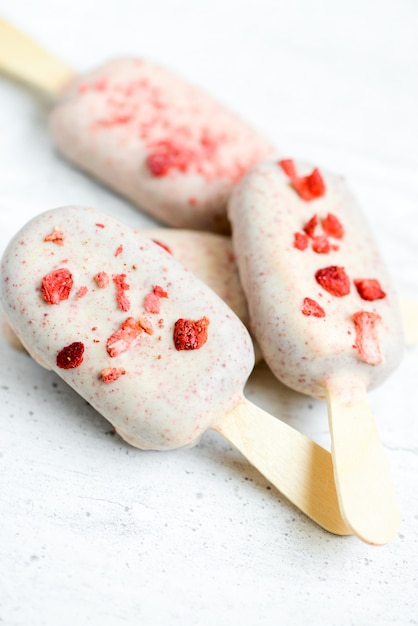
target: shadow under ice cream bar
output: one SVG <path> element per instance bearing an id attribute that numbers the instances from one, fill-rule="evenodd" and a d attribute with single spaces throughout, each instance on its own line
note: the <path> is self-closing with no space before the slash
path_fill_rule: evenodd
<path id="1" fill-rule="evenodd" d="M 336 484 L 343 516 L 355 533 L 370 543 L 385 543 L 396 533 L 399 523 L 399 512 L 387 465 L 374 423 L 366 402 L 366 390 L 383 382 L 399 363 L 404 342 L 397 302 L 386 271 L 362 213 L 342 178 L 328 174 L 323 175 L 314 168 L 287 160 L 260 164 L 247 174 L 232 195 L 229 212 L 233 228 L 233 239 L 242 285 L 247 296 L 252 329 L 265 359 L 274 373 L 283 383 L 300 392 L 328 401 Z"/>
<path id="2" fill-rule="evenodd" d="M 251 340 L 243 324 L 220 298 L 161 247 L 108 217 L 91 209 L 67 207 L 43 213 L 27 224 L 10 243 L 2 259 L 2 304 L 13 329 L 33 357 L 42 365 L 52 369 L 100 412 L 126 441 L 140 448 L 162 450 L 194 445 L 206 430 L 212 428 L 223 434 L 287 497 L 319 524 L 334 533 L 345 534 L 350 532 L 340 516 L 333 478 L 330 454 L 303 435 L 248 402 L 243 395 L 243 389 L 254 363 Z"/>
<path id="3" fill-rule="evenodd" d="M 174 226 L 223 232 L 229 229 L 226 217 L 226 203 L 232 188 L 249 167 L 259 161 L 274 156 L 275 150 L 254 129 L 204 92 L 163 68 L 143 60 L 127 58 L 112 61 L 88 75 L 76 78 L 73 71 L 0 19 L 0 67 L 17 77 L 48 92 L 59 100 L 51 113 L 51 131 L 57 147 L 72 162 L 116 190 L 157 219 Z"/>

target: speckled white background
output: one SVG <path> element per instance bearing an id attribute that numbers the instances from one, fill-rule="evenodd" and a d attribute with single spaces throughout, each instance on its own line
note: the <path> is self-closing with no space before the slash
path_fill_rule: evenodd
<path id="1" fill-rule="evenodd" d="M 354 538 L 339 538 L 322 531 L 287 502 L 219 436 L 209 432 L 197 448 L 166 453 L 140 452 L 111 435 L 107 423 L 58 379 L 0 340 L 0 623 L 9 626 L 53 626 L 137 624 L 171 626 L 229 624 L 255 626 L 271 624 L 345 626 L 418 624 L 418 455 L 417 396 L 418 348 L 407 353 L 399 371 L 369 397 L 393 471 L 402 511 L 401 534 L 387 546 L 373 549 Z M 41 0 L 0 0 L 0 12 L 81 72 L 119 53 L 141 54 L 165 64 L 204 87 L 253 122 L 287 154 L 303 157 L 346 175 L 364 207 L 400 292 L 418 297 L 418 6 L 415 0 L 286 1 L 190 0 L 109 0 L 74 0 L 68 4 Z M 46 130 L 47 107 L 30 92 L 0 78 L 0 253 L 16 230 L 35 213 L 66 203 L 92 204 L 134 226 L 151 225 L 152 221 L 65 163 L 53 151 Z M 283 389 L 263 366 L 258 366 L 247 388 L 248 397 L 329 447 L 325 405 Z"/>

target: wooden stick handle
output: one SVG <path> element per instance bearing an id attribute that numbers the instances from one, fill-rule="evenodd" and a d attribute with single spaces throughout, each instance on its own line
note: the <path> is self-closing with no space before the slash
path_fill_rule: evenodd
<path id="1" fill-rule="evenodd" d="M 52 96 L 57 97 L 65 84 L 75 76 L 75 72 L 42 48 L 36 43 L 2 19 L 0 19 L 0 70 L 10 75 L 15 79 Z"/>
<path id="2" fill-rule="evenodd" d="M 332 451 L 335 479 L 341 512 L 347 524 L 359 538 L 368 543 L 376 545 L 383 545 L 392 539 L 397 533 L 400 523 L 400 516 L 397 499 L 388 464 L 373 417 L 367 404 L 365 390 L 363 396 L 352 401 L 341 400 L 335 389 L 330 389 L 327 395 L 328 409 L 332 443 Z"/>
<path id="3" fill-rule="evenodd" d="M 334 534 L 343 535 L 353 534 L 351 530 L 346 524 L 341 516 L 334 481 L 331 454 L 301 433 L 267 413 L 247 400 L 245 400 L 223 418 L 215 429 L 224 436 L 290 501 L 319 525 Z"/>

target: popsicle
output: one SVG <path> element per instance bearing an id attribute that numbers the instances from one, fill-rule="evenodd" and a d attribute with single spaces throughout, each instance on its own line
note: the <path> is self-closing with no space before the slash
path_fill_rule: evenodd
<path id="1" fill-rule="evenodd" d="M 217 430 L 233 443 L 284 495 L 321 526 L 337 534 L 351 533 L 339 512 L 329 453 L 306 437 L 250 403 L 243 395 L 243 387 L 253 367 L 253 352 L 250 337 L 242 323 L 219 297 L 157 244 L 144 238 L 106 215 L 92 209 L 77 207 L 64 207 L 38 215 L 18 232 L 4 252 L 1 267 L 1 298 L 6 315 L 14 331 L 33 357 L 43 366 L 52 369 L 106 418 L 126 441 L 139 448 L 161 450 L 194 445 L 208 428 Z"/>
<path id="2" fill-rule="evenodd" d="M 381 544 L 391 540 L 399 527 L 399 510 L 388 466 L 366 398 L 366 391 L 383 382 L 400 362 L 404 343 L 401 321 L 396 298 L 381 258 L 361 210 L 341 177 L 321 172 L 307 164 L 284 160 L 259 164 L 248 173 L 234 191 L 229 206 L 229 215 L 232 223 L 234 247 L 243 288 L 247 296 L 252 329 L 265 359 L 276 376 L 286 385 L 304 394 L 327 400 L 335 477 L 342 515 L 354 532 L 368 543 Z"/>
<path id="3" fill-rule="evenodd" d="M 70 161 L 102 181 L 158 220 L 174 226 L 223 232 L 230 230 L 226 215 L 226 203 L 233 186 L 247 169 L 259 161 L 273 156 L 276 150 L 248 124 L 201 90 L 169 71 L 145 60 L 129 58 L 116 59 L 86 75 L 77 77 L 74 72 L 4 21 L 0 19 L 0 69 L 49 94 L 56 101 L 50 117 L 50 126 L 55 145 Z"/>

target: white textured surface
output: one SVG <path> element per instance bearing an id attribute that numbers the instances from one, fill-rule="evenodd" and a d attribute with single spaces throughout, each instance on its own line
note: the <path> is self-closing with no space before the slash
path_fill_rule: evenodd
<path id="1" fill-rule="evenodd" d="M 402 510 L 402 527 L 396 540 L 382 548 L 369 547 L 354 538 L 338 538 L 323 532 L 279 496 L 221 437 L 209 432 L 197 448 L 167 453 L 139 452 L 110 435 L 107 423 L 52 374 L 0 341 L 0 623 L 15 626 L 154 624 L 168 625 L 259 624 L 325 625 L 417 624 L 418 502 L 417 349 L 408 352 L 399 370 L 369 397 L 393 471 Z M 203 86 L 251 120 L 284 151 L 345 174 L 364 207 L 400 292 L 418 297 L 418 62 L 418 7 L 414 0 L 353 0 L 349 2 L 269 1 L 248 2 L 226 1 L 113 0 L 105 5 L 94 0 L 77 0 L 58 7 L 45 0 L 0 0 L 0 11 L 77 69 L 87 69 L 116 54 L 137 53 L 168 65 Z M 46 107 L 29 93 L 10 82 L 0 80 L 0 251 L 23 222 L 42 210 L 69 203 L 91 204 L 134 226 L 148 226 L 153 222 L 55 156 L 45 131 Z M 259 365 L 246 392 L 250 398 L 328 447 L 325 405 L 285 390 Z"/>

